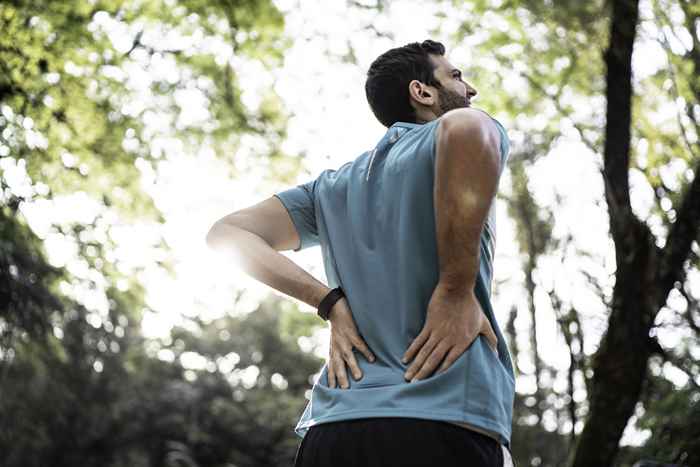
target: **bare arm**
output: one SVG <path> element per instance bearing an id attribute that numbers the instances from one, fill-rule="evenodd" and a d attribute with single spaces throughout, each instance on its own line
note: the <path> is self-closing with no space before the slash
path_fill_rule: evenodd
<path id="1" fill-rule="evenodd" d="M 296 248 L 299 244 L 299 236 L 287 211 L 277 197 L 271 197 L 255 205 L 228 215 L 215 222 L 208 232 L 206 239 L 207 245 L 216 251 L 233 259 L 244 272 L 271 287 L 317 308 L 320 302 L 330 289 L 278 251 Z"/>
<path id="2" fill-rule="evenodd" d="M 439 284 L 449 291 L 461 294 L 473 291 L 479 267 L 480 236 L 493 199 L 497 190 L 500 167 L 500 135 L 495 124 L 487 114 L 474 109 L 455 109 L 442 117 L 437 129 L 434 195 L 434 203 L 436 215 L 436 230 L 439 261 Z"/>
<path id="3" fill-rule="evenodd" d="M 317 308 L 330 289 L 278 251 L 298 248 L 301 240 L 289 213 L 279 199 L 273 196 L 257 204 L 223 217 L 214 223 L 207 234 L 206 242 L 209 247 L 231 258 L 244 272 L 271 287 Z M 346 365 L 356 380 L 361 378 L 362 374 L 352 349 L 356 348 L 372 363 L 376 359 L 364 340 L 359 334 L 347 299 L 340 299 L 332 306 L 329 316 L 331 330 L 328 369 L 328 386 L 336 388 L 336 382 L 343 388 L 349 387 Z"/>
<path id="4" fill-rule="evenodd" d="M 498 129 L 488 115 L 478 110 L 461 108 L 450 111 L 442 116 L 437 128 L 436 141 L 434 199 L 439 270 L 439 281 L 430 299 L 423 329 L 412 341 L 401 360 L 410 364 L 404 375 L 407 380 L 414 381 L 429 377 L 441 362 L 438 372 L 446 371 L 471 345 L 479 334 L 483 334 L 497 355 L 498 338 L 483 311 L 474 290 L 479 267 L 480 239 L 486 217 L 497 189 L 500 167 L 500 136 Z"/>

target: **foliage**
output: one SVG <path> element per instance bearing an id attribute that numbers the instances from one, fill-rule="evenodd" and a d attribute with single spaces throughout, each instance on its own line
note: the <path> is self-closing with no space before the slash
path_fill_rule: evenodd
<path id="1" fill-rule="evenodd" d="M 271 0 L 46 1 L 12 0 L 0 3 L 0 247 L 0 419 L 0 447 L 6 465 L 289 465 L 299 440 L 290 430 L 303 410 L 304 396 L 321 361 L 300 350 L 297 339 L 311 334 L 319 320 L 288 303 L 269 299 L 245 317 L 232 313 L 213 321 L 191 320 L 162 340 L 145 340 L 140 330 L 145 301 L 137 270 L 125 271 L 113 255 L 117 246 L 110 233 L 116 223 L 164 222 L 163 216 L 141 185 L 142 176 L 168 158 L 209 148 L 224 163 L 230 177 L 242 177 L 235 165 L 236 152 L 251 137 L 263 143 L 259 156 L 271 182 L 292 182 L 300 160 L 282 151 L 288 114 L 270 85 L 255 109 L 244 104 L 244 73 L 279 66 L 292 39 L 281 34 L 285 19 Z M 606 70 L 603 53 L 608 45 L 612 1 L 452 0 L 428 4 L 439 12 L 453 44 L 466 44 L 477 58 L 464 75 L 480 90 L 479 106 L 490 109 L 507 124 L 513 143 L 509 193 L 501 196 L 514 223 L 524 276 L 522 307 L 515 304 L 507 327 L 518 374 L 536 381 L 536 392 L 516 395 L 513 441 L 516 463 L 555 467 L 571 462 L 581 429 L 590 414 L 593 352 L 611 310 L 616 278 L 592 266 L 606 264 L 606 251 L 587 251 L 580 227 L 599 222 L 582 216 L 578 225 L 566 225 L 556 214 L 572 193 L 557 193 L 553 205 L 542 203 L 532 188 L 540 166 L 560 154 L 561 143 L 578 142 L 576 155 L 602 167 L 607 117 L 605 110 Z M 653 72 L 634 75 L 629 175 L 633 212 L 653 233 L 660 246 L 675 222 L 698 163 L 699 42 L 697 36 L 697 6 L 686 0 L 651 0 L 643 3 L 635 50 L 652 50 L 666 58 Z M 700 263 L 697 238 L 664 313 L 650 335 L 656 359 L 689 377 L 688 386 L 678 389 L 650 365 L 632 425 L 650 435 L 642 446 L 621 447 L 616 464 L 630 467 L 638 458 L 689 464 L 698 458 L 697 407 L 697 300 L 688 275 Z M 98 206 L 93 220 L 52 225 L 49 232 L 75 244 L 74 267 L 58 267 L 48 262 L 44 239 L 31 229 L 22 213 L 26 204 L 55 200 L 81 193 Z M 563 261 L 572 254 L 593 267 L 580 266 L 571 286 L 596 295 L 604 314 L 582 309 L 559 288 L 544 283 L 541 273 L 553 259 L 563 264 L 559 276 L 571 275 Z M 536 321 L 555 326 L 569 356 L 568 368 L 556 368 L 538 353 Z M 664 349 L 655 338 L 659 327 L 690 337 L 674 348 Z M 108 307 L 89 306 L 69 290 L 101 291 Z M 354 8 L 388 14 L 387 2 L 347 2 Z M 530 318 L 524 347 L 516 337 L 515 317 Z M 195 119 L 183 93 L 202 101 L 205 115 Z M 599 180 L 585 187 L 603 200 Z M 540 310 L 543 302 L 552 308 L 553 323 Z M 168 244 L 161 238 L 152 247 L 167 252 Z M 392 37 L 370 23 L 377 36 Z M 649 205 L 640 202 L 643 193 L 651 193 Z M 26 171 L 25 183 L 11 174 Z M 353 50 L 342 61 L 356 62 Z M 172 271 L 169 260 L 157 264 Z"/>
<path id="2" fill-rule="evenodd" d="M 191 329 L 174 329 L 171 344 L 143 339 L 140 329 L 145 294 L 136 270 L 127 271 L 113 257 L 117 246 L 110 230 L 117 223 L 144 222 L 163 223 L 163 216 L 141 186 L 142 171 L 153 170 L 165 155 L 160 140 L 180 140 L 185 150 L 207 144 L 225 160 L 247 134 L 274 142 L 269 154 L 272 179 L 293 177 L 294 159 L 278 150 L 285 133 L 286 115 L 278 97 L 270 90 L 256 110 L 242 104 L 236 65 L 258 62 L 269 68 L 279 64 L 289 40 L 280 35 L 285 20 L 271 2 L 131 1 L 13 1 L 0 3 L 0 203 L 0 418 L 5 421 L 0 429 L 0 449 L 4 466 L 57 465 L 274 465 L 291 463 L 299 439 L 291 430 L 302 411 L 309 376 L 318 369 L 319 360 L 301 352 L 295 339 L 310 332 L 311 325 L 286 328 L 282 342 L 278 321 L 298 309 L 283 309 L 277 301 L 263 303 L 261 310 L 246 317 L 224 319 L 214 323 L 190 323 L 206 335 L 206 339 Z M 27 203 L 56 201 L 80 193 L 99 206 L 93 221 L 55 224 L 48 231 L 74 243 L 76 255 L 70 268 L 50 265 L 44 250 L 44 240 L 29 227 L 22 211 Z M 191 109 L 175 98 L 179 89 L 200 93 L 208 103 L 209 123 L 182 124 L 181 117 Z M 66 291 L 80 289 L 103 293 L 107 307 L 85 306 L 80 296 Z M 183 351 L 209 358 L 206 368 L 195 370 L 180 365 Z M 260 370 L 251 387 L 245 387 L 238 376 L 242 365 Z M 147 75 L 154 63 L 166 60 L 173 66 L 174 73 L 166 76 Z M 241 362 L 219 366 L 216 360 L 236 353 Z M 153 76 L 151 83 L 135 82 L 130 75 Z M 184 45 L 175 46 L 160 36 L 167 33 Z M 161 239 L 152 248 L 167 251 L 169 246 Z M 27 172 L 21 184 L 11 171 Z M 158 265 L 173 270 L 166 259 Z M 161 360 L 163 350 L 174 360 Z M 228 342 L 217 336 L 228 331 Z M 151 124 L 162 117 L 165 126 Z"/>

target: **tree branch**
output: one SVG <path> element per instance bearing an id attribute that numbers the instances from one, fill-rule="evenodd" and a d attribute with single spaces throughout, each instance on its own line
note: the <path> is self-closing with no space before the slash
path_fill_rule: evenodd
<path id="1" fill-rule="evenodd" d="M 631 208 L 629 190 L 629 167 L 631 132 L 632 82 L 632 67 L 631 63 L 638 10 L 637 3 L 630 1 L 618 1 L 614 5 L 622 19 L 612 25 L 610 44 L 604 53 L 608 76 L 606 90 L 606 117 L 605 138 L 603 155 L 604 161 L 603 173 L 606 199 L 609 208 L 611 233 L 619 252 L 623 253 L 622 258 L 627 257 L 628 250 L 635 247 L 628 237 L 631 225 L 639 223 Z M 633 16 L 635 21 L 629 20 Z"/>
<path id="2" fill-rule="evenodd" d="M 676 221 L 671 225 L 666 244 L 663 249 L 660 261 L 659 278 L 663 290 L 670 290 L 676 281 L 683 281 L 685 274 L 683 264 L 689 255 L 693 241 L 697 238 L 700 227 L 700 175 L 700 158 L 697 158 L 694 170 L 694 179 L 686 188 L 680 207 L 677 212 Z M 696 73 L 700 72 L 697 68 Z"/>
<path id="3" fill-rule="evenodd" d="M 682 296 L 686 299 L 687 303 L 686 311 L 682 313 L 691 329 L 700 337 L 700 325 L 696 324 L 693 315 L 696 312 L 700 311 L 700 301 L 692 296 L 686 288 L 685 284 L 678 289 Z"/>
<path id="4" fill-rule="evenodd" d="M 649 337 L 649 345 L 652 353 L 654 353 L 662 357 L 664 361 L 668 362 L 682 371 L 688 376 L 689 383 L 697 390 L 700 389 L 700 385 L 695 380 L 695 372 L 691 371 L 687 366 L 684 358 L 675 355 L 672 351 L 668 351 L 661 346 L 656 337 Z"/>

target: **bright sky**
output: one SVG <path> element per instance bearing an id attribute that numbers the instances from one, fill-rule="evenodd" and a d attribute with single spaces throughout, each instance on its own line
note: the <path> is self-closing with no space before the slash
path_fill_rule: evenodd
<path id="1" fill-rule="evenodd" d="M 336 168 L 373 147 L 386 130 L 372 115 L 364 95 L 365 72 L 373 59 L 387 49 L 429 37 L 445 43 L 449 60 L 463 68 L 468 81 L 470 66 L 489 68 L 489 57 L 474 57 L 469 49 L 473 37 L 458 45 L 429 31 L 439 24 L 434 11 L 425 8 L 424 2 L 394 1 L 379 18 L 359 9 L 347 10 L 343 1 L 280 0 L 275 3 L 286 13 L 286 34 L 296 39 L 293 46 L 285 55 L 284 67 L 269 72 L 258 64 L 233 57 L 243 90 L 243 102 L 252 109 L 256 108 L 261 91 L 272 86 L 293 113 L 283 148 L 287 153 L 307 152 L 306 171 L 296 182 L 308 181 L 327 168 Z M 152 225 L 127 224 L 114 217 L 112 235 L 120 246 L 113 254 L 125 268 L 146 267 L 139 277 L 148 292 L 142 330 L 147 337 L 167 337 L 170 328 L 195 315 L 210 320 L 231 311 L 236 290 L 244 292 L 234 311 L 241 314 L 255 309 L 260 298 L 272 292 L 289 299 L 220 260 L 205 246 L 205 236 L 212 223 L 222 216 L 262 200 L 286 187 L 260 185 L 263 168 L 256 153 L 265 145 L 248 137 L 235 156 L 236 167 L 249 173 L 244 179 L 231 180 L 211 149 L 204 147 L 197 154 L 186 153 L 179 141 L 167 135 L 167 119 L 151 111 L 145 117 L 153 148 L 162 156 L 156 167 L 138 160 L 144 190 L 152 196 L 166 219 L 161 231 L 171 248 L 176 270 L 174 278 L 160 271 L 153 262 L 165 253 L 152 250 L 160 232 Z M 539 160 L 529 173 L 534 196 L 541 205 L 552 205 L 557 194 L 565 201 L 555 217 L 554 236 L 561 238 L 573 232 L 575 247 L 592 253 L 602 261 L 588 260 L 572 249 L 563 257 L 542 257 L 535 281 L 547 289 L 554 286 L 566 303 L 572 303 L 583 314 L 587 353 L 592 353 L 605 326 L 604 308 L 581 276 L 582 268 L 599 278 L 611 292 L 615 258 L 607 230 L 607 220 L 597 156 L 592 155 L 571 131 L 562 128 L 564 137 L 548 157 Z M 502 200 L 496 201 L 498 227 L 495 272 L 494 311 L 503 330 L 512 305 L 518 306 L 518 346 L 525 351 L 529 346 L 527 331 L 530 325 L 524 290 L 524 281 L 512 225 Z M 40 200 L 22 207 L 33 228 L 45 238 L 52 264 L 65 265 L 80 278 L 100 278 L 75 258 L 75 247 L 62 237 L 48 232 L 50 224 L 64 219 L 90 223 L 101 207 L 80 193 L 51 202 Z M 540 355 L 549 364 L 566 369 L 569 360 L 543 288 L 536 293 Z M 148 88 L 151 80 L 162 77 L 177 79 L 177 67 L 165 56 L 145 70 L 136 51 L 136 64 L 120 72 L 134 90 L 135 100 L 124 108 L 126 112 L 138 112 L 140 103 L 154 100 Z M 537 130 L 543 119 L 524 118 L 514 122 L 496 108 L 481 107 L 489 89 L 477 87 L 481 95 L 473 103 L 504 123 L 515 148 L 523 134 L 513 128 Z M 103 290 L 64 284 L 64 292 L 79 297 L 94 312 L 90 321 L 97 327 L 108 312 Z M 203 96 L 194 88 L 175 95 L 176 100 L 188 103 L 188 113 L 180 116 L 179 124 L 206 124 L 208 113 Z M 138 25 L 130 31 L 103 14 L 95 20 L 95 29 L 109 31 L 117 48 L 128 50 Z M 325 283 L 320 247 L 297 253 L 284 253 Z M 648 53 L 635 53 L 634 70 L 639 77 L 664 65 L 653 45 L 642 44 Z M 645 183 L 632 173 L 634 211 L 645 218 L 652 200 Z M 17 191 L 28 188 L 22 165 L 5 158 L 0 160 L 10 183 Z M 218 52 L 224 62 L 229 52 L 225 44 L 195 40 L 191 45 Z M 315 335 L 316 353 L 324 359 L 328 352 L 328 329 Z M 526 375 L 519 377 L 515 388 L 524 395 L 534 392 L 534 379 Z M 455 13 L 446 5 L 447 18 L 442 29 L 451 32 L 465 12 Z M 660 370 L 679 385 L 686 381 L 683 373 L 666 365 Z M 347 42 L 352 44 L 360 66 L 344 63 L 338 57 L 348 52 Z M 681 335 L 659 331 L 662 346 L 674 347 Z M 379 30 L 393 33 L 394 40 L 374 36 L 362 28 L 370 23 Z M 523 85 L 515 74 L 503 78 L 499 84 L 510 89 Z M 184 366 L 199 368 L 207 365 L 192 353 L 185 356 Z M 522 373 L 530 373 L 534 367 L 524 352 L 517 364 Z M 627 429 L 622 444 L 639 443 L 644 436 Z M 501 192 L 507 195 L 511 176 L 507 169 L 501 180 Z M 255 381 L 256 370 L 247 368 L 236 375 Z M 486 15 L 482 21 L 498 27 L 496 15 Z M 232 369 L 237 361 L 234 356 L 219 365 Z M 554 384 L 561 391 L 565 386 L 564 372 Z M 549 430 L 557 429 L 553 417 L 544 421 Z M 306 304 L 297 302 L 304 312 L 316 312 Z M 585 393 L 578 390 L 574 397 L 581 401 Z M 172 355 L 160 352 L 159 357 L 172 360 Z M 659 321 L 673 313 L 661 311 Z M 174 35 L 169 42 L 186 41 Z"/>

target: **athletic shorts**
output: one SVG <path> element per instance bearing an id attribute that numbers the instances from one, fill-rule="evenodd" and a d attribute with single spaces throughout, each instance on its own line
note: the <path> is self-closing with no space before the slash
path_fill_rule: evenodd
<path id="1" fill-rule="evenodd" d="M 378 417 L 327 422 L 312 426 L 300 442 L 295 458 L 294 467 L 436 467 L 513 467 L 512 459 L 507 448 L 494 439 L 481 433 L 441 421 L 404 417 Z"/>

